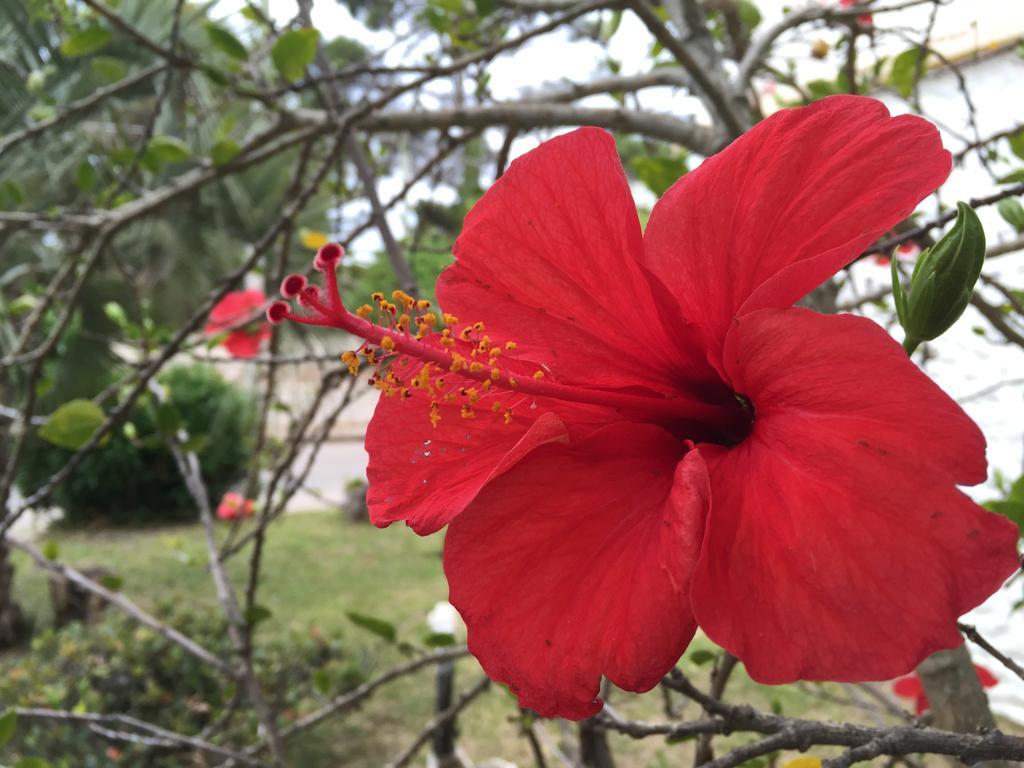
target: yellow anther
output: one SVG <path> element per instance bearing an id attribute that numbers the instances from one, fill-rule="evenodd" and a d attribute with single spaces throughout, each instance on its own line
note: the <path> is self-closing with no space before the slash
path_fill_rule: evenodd
<path id="1" fill-rule="evenodd" d="M 341 354 L 340 358 L 342 362 L 349 363 L 357 359 L 356 353 L 352 351 L 346 351 Z"/>
<path id="2" fill-rule="evenodd" d="M 479 322 L 474 323 L 472 327 L 475 332 L 481 333 L 485 330 L 485 326 L 483 322 L 477 321 Z"/>
<path id="3" fill-rule="evenodd" d="M 398 319 L 396 323 L 396 327 L 401 331 L 405 331 L 409 326 L 410 320 L 410 316 L 407 314 L 402 314 Z"/>
<path id="4" fill-rule="evenodd" d="M 509 386 L 512 388 L 516 388 L 518 385 L 518 380 L 513 376 L 509 376 L 508 381 Z"/>
<path id="5" fill-rule="evenodd" d="M 356 311 L 357 316 L 364 319 L 372 315 L 374 310 L 372 306 L 368 304 L 364 304 L 359 307 Z"/>
<path id="6" fill-rule="evenodd" d="M 514 351 L 517 347 L 517 346 L 516 342 L 512 341 L 508 341 L 505 345 L 505 349 L 509 351 Z"/>
<path id="7" fill-rule="evenodd" d="M 465 403 L 460 410 L 460 414 L 461 418 L 466 419 L 471 419 L 475 418 L 475 414 L 471 405 Z"/>
<path id="8" fill-rule="evenodd" d="M 539 380 L 543 378 L 545 374 L 542 370 L 537 370 L 533 375 L 534 380 Z"/>
<path id="9" fill-rule="evenodd" d="M 381 340 L 380 345 L 384 350 L 390 351 L 394 350 L 395 346 L 395 342 L 393 338 L 389 336 L 384 336 Z"/>
<path id="10" fill-rule="evenodd" d="M 448 393 L 443 396 L 442 400 L 447 403 L 451 403 L 456 399 L 456 395 L 453 393 Z"/>
<path id="11" fill-rule="evenodd" d="M 471 326 L 467 326 L 460 332 L 460 338 L 464 341 L 469 341 L 472 334 L 473 330 Z"/>
<path id="12" fill-rule="evenodd" d="M 466 367 L 466 359 L 461 355 L 457 353 L 452 353 L 452 362 L 449 368 L 450 371 L 457 372 Z"/>
<path id="13" fill-rule="evenodd" d="M 504 424 L 509 425 L 512 421 L 512 411 L 510 408 L 506 410 L 504 416 Z"/>
<path id="14" fill-rule="evenodd" d="M 406 399 L 412 397 L 412 393 L 411 393 L 408 388 L 400 388 L 399 393 L 401 398 Z"/>
<path id="15" fill-rule="evenodd" d="M 424 325 L 432 326 L 436 325 L 437 321 L 437 317 L 435 313 L 429 312 L 417 318 L 417 323 Z"/>
<path id="16" fill-rule="evenodd" d="M 481 386 L 482 390 L 486 392 L 490 390 L 492 386 L 492 382 L 489 378 L 483 382 Z"/>
<path id="17" fill-rule="evenodd" d="M 450 348 L 455 346 L 455 340 L 449 337 L 442 337 L 440 341 L 441 345 L 446 348 Z"/>
<path id="18" fill-rule="evenodd" d="M 403 291 L 399 290 L 392 291 L 392 299 L 396 304 L 400 304 L 407 309 L 412 309 L 416 304 L 416 300 Z"/>
<path id="19" fill-rule="evenodd" d="M 466 392 L 466 396 L 471 404 L 476 404 L 479 399 L 479 392 L 474 388 L 469 388 Z"/>
<path id="20" fill-rule="evenodd" d="M 475 373 L 480 373 L 484 371 L 485 367 L 482 363 L 476 362 L 472 362 L 469 367 L 470 372 Z"/>
<path id="21" fill-rule="evenodd" d="M 441 417 L 439 404 L 436 400 L 431 402 L 430 413 L 430 420 L 432 427 L 436 428 L 442 417 Z"/>
<path id="22" fill-rule="evenodd" d="M 385 297 L 383 293 L 378 290 L 371 295 L 372 300 L 378 303 L 385 302 Z"/>
<path id="23" fill-rule="evenodd" d="M 491 346 L 491 341 L 490 337 L 485 335 L 478 344 L 478 351 L 484 352 L 488 350 Z"/>
<path id="24" fill-rule="evenodd" d="M 459 323 L 458 317 L 448 313 L 443 313 L 442 317 L 444 325 L 449 326 L 454 325 Z"/>
<path id="25" fill-rule="evenodd" d="M 497 413 L 501 412 L 503 408 L 501 402 L 494 402 L 491 407 L 492 412 Z"/>
<path id="26" fill-rule="evenodd" d="M 500 379 L 501 374 L 499 368 L 491 368 L 490 372 L 490 376 L 491 380 L 496 381 Z"/>
<path id="27" fill-rule="evenodd" d="M 422 299 L 415 302 L 415 305 L 417 309 L 422 311 L 431 307 L 431 301 Z"/>
<path id="28" fill-rule="evenodd" d="M 420 370 L 417 375 L 412 381 L 413 386 L 426 389 L 430 389 L 430 374 L 431 364 L 427 362 Z"/>
<path id="29" fill-rule="evenodd" d="M 445 384 L 445 380 L 443 376 L 436 378 L 434 384 L 438 389 L 442 389 Z"/>
<path id="30" fill-rule="evenodd" d="M 367 363 L 372 364 L 376 363 L 376 354 L 374 350 L 367 348 L 364 353 Z"/>
<path id="31" fill-rule="evenodd" d="M 374 379 L 372 383 L 375 388 L 383 392 L 387 387 L 386 383 L 379 379 Z"/>
<path id="32" fill-rule="evenodd" d="M 492 359 L 497 357 L 501 355 L 502 351 L 501 347 L 494 346 L 489 351 L 489 355 Z"/>

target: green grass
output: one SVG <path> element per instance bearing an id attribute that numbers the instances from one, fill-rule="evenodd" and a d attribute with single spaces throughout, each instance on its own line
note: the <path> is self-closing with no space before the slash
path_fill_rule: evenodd
<path id="1" fill-rule="evenodd" d="M 400 524 L 384 530 L 345 522 L 336 513 L 291 514 L 271 526 L 263 555 L 263 573 L 257 602 L 272 611 L 272 619 L 259 625 L 256 641 L 286 640 L 291 633 L 313 631 L 338 642 L 373 668 L 381 669 L 402 658 L 398 650 L 352 624 L 345 616 L 350 610 L 384 619 L 396 625 L 400 639 L 416 643 L 427 633 L 425 614 L 448 594 L 441 567 L 442 536 L 420 538 Z M 201 528 L 195 525 L 136 531 L 52 532 L 61 560 L 77 567 L 106 566 L 123 577 L 123 592 L 147 610 L 167 601 L 217 611 L 217 601 L 206 565 L 206 550 Z M 333 766 L 379 766 L 404 748 L 432 716 L 433 670 L 425 670 L 384 688 L 357 712 L 328 721 L 292 744 L 294 764 L 310 768 Z M 517 733 L 515 703 L 503 689 L 494 685 L 460 720 L 461 745 L 475 760 L 500 756 L 524 766 L 532 764 L 526 743 Z M 730 686 L 728 698 L 766 708 L 781 708 L 786 714 L 864 720 L 863 714 L 818 700 L 794 686 L 766 688 L 752 683 L 740 667 Z M 656 768 L 690 762 L 690 745 L 669 745 L 657 737 L 637 742 L 614 734 L 609 737 L 621 765 Z M 51 622 L 45 575 L 23 556 L 16 556 L 18 598 L 40 626 Z M 656 720 L 664 718 L 662 694 L 656 691 L 642 697 L 615 691 L 610 701 L 626 717 Z M 697 666 L 690 657 L 694 650 L 713 647 L 699 634 L 681 663 L 696 681 L 705 682 L 711 666 Z M 229 575 L 242 591 L 251 550 L 246 549 L 229 562 Z M 457 688 L 471 685 L 481 673 L 475 661 L 468 659 L 458 665 Z M 688 718 L 701 716 L 692 703 L 684 710 Z"/>

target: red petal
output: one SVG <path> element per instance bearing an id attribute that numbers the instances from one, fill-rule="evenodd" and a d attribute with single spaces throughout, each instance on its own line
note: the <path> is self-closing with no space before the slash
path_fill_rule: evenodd
<path id="1" fill-rule="evenodd" d="M 646 384 L 660 391 L 676 391 L 682 382 L 710 378 L 712 373 L 697 346 L 685 343 L 686 326 L 675 315 L 667 289 L 651 281 L 638 263 L 643 244 L 636 209 L 610 133 L 596 128 L 584 128 L 548 141 L 515 161 L 469 213 L 454 249 L 457 261 L 440 276 L 436 290 L 442 307 L 465 322 L 483 320 L 492 338 L 517 341 L 522 357 L 548 365 L 559 381 L 605 387 L 634 387 Z M 670 310 L 663 321 L 659 308 Z M 671 318 L 671 332 L 662 324 Z"/>
<path id="2" fill-rule="evenodd" d="M 381 396 L 367 431 L 366 449 L 369 454 L 367 498 L 371 521 L 381 528 L 402 519 L 419 534 L 426 535 L 439 530 L 468 505 L 487 482 L 507 470 L 537 446 L 554 441 L 565 442 L 570 434 L 563 417 L 571 422 L 573 429 L 593 429 L 588 424 L 608 420 L 603 410 L 559 405 L 557 414 L 547 407 L 530 410 L 517 408 L 512 423 L 505 425 L 502 414 L 493 414 L 482 405 L 476 419 L 462 419 L 458 405 L 441 405 L 442 418 L 435 428 L 430 427 L 428 404 L 417 395 L 408 400 Z M 536 413 L 535 419 L 523 414 Z"/>
<path id="3" fill-rule="evenodd" d="M 656 426 L 623 423 L 606 428 L 576 445 L 544 445 L 484 489 L 473 504 L 448 527 L 444 559 L 451 600 L 467 622 L 469 647 L 492 679 L 509 684 L 523 706 L 546 716 L 585 718 L 601 709 L 597 696 L 602 674 L 626 690 L 643 691 L 652 688 L 679 658 L 695 631 L 686 593 L 700 541 L 707 504 L 707 476 L 697 451 L 691 451 L 680 461 L 685 445 Z"/>
<path id="4" fill-rule="evenodd" d="M 852 316 L 823 316 L 803 309 L 764 310 L 738 319 L 726 342 L 725 365 L 736 391 L 748 395 L 756 412 L 752 434 L 734 449 L 701 445 L 711 479 L 713 506 L 691 594 L 698 622 L 711 638 L 743 660 L 752 678 L 768 684 L 802 679 L 855 680 L 888 679 L 911 670 L 927 653 L 961 644 L 955 618 L 987 599 L 1017 567 L 1015 525 L 971 502 L 953 483 L 979 483 L 985 476 L 983 435 L 960 408 L 910 362 L 901 348 L 876 323 Z"/>
<path id="5" fill-rule="evenodd" d="M 211 311 L 209 317 L 211 324 L 223 328 L 247 317 L 264 304 L 266 298 L 264 292 L 258 289 L 231 292 L 225 295 L 214 307 Z"/>
<path id="6" fill-rule="evenodd" d="M 920 716 L 930 708 L 930 703 L 926 695 L 923 691 L 916 697 L 915 706 L 915 711 L 916 715 Z"/>
<path id="7" fill-rule="evenodd" d="M 893 684 L 893 693 L 900 697 L 916 699 L 923 694 L 923 687 L 918 675 L 915 673 L 897 679 Z"/>
<path id="8" fill-rule="evenodd" d="M 986 688 L 996 686 L 1000 681 L 987 669 L 979 664 L 975 664 L 975 668 L 982 686 Z"/>
<path id="9" fill-rule="evenodd" d="M 231 332 L 225 339 L 223 345 L 233 357 L 246 359 L 254 357 L 258 354 L 261 345 L 266 336 L 262 329 L 256 332 L 240 331 Z"/>
<path id="10" fill-rule="evenodd" d="M 789 306 L 849 262 L 886 230 L 912 212 L 916 204 L 946 179 L 952 162 L 933 126 L 923 119 L 907 115 L 891 119 L 883 103 L 866 97 L 833 96 L 803 108 L 779 111 L 678 181 L 655 206 L 645 233 L 645 263 L 672 289 L 686 318 L 704 328 L 711 353 L 715 358 L 733 317 L 740 311 Z"/>

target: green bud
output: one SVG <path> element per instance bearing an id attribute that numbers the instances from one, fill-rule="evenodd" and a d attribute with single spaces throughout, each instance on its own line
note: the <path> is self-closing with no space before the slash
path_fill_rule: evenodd
<path id="1" fill-rule="evenodd" d="M 935 339 L 949 329 L 966 309 L 981 271 L 985 255 L 985 234 L 977 215 L 966 203 L 957 202 L 957 219 L 953 226 L 933 247 L 922 252 L 912 273 L 909 288 L 905 291 L 899 279 L 895 256 L 891 263 L 893 291 L 898 318 L 906 333 L 904 347 L 910 355 L 921 342 Z"/>

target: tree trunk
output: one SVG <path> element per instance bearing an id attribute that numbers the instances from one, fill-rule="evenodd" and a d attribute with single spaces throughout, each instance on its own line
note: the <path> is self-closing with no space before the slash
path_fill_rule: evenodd
<path id="1" fill-rule="evenodd" d="M 917 670 L 927 697 L 933 725 L 943 729 L 965 733 L 975 733 L 981 730 L 994 729 L 996 724 L 970 655 L 965 644 L 956 649 L 941 651 L 931 655 L 920 664 Z M 984 761 L 976 764 L 976 768 L 1009 768 L 1012 764 L 1006 761 Z M 951 764 L 958 765 L 955 760 L 950 759 Z"/>
<path id="2" fill-rule="evenodd" d="M 10 648 L 19 643 L 26 633 L 27 627 L 24 616 L 19 606 L 14 600 L 13 593 L 14 568 L 10 562 L 7 547 L 0 541 L 0 649 Z"/>

